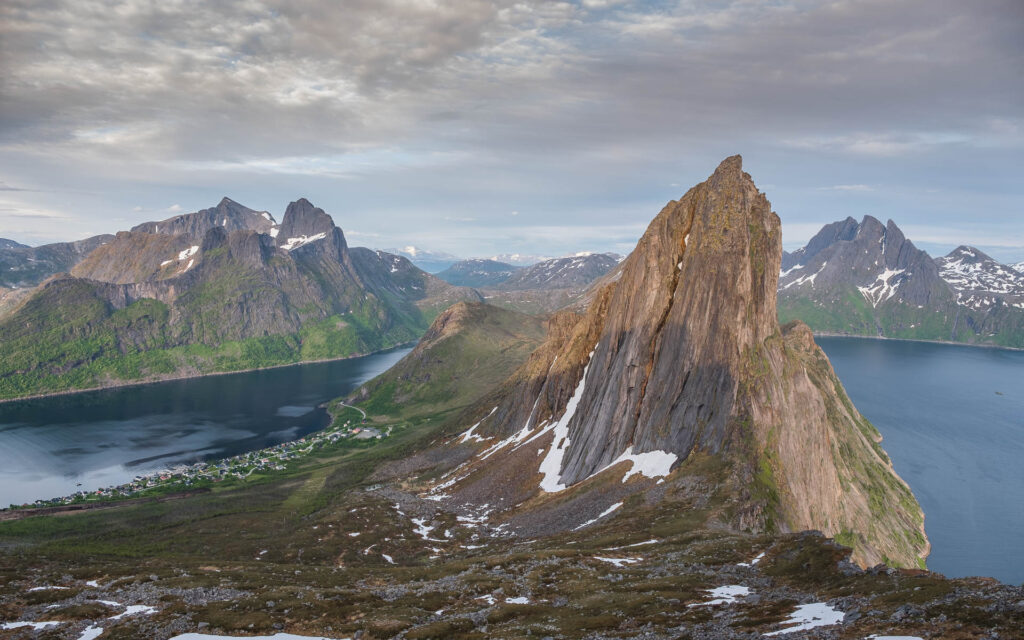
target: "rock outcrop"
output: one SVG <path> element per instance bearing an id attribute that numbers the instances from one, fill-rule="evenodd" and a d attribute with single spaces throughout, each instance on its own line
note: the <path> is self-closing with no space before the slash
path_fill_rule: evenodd
<path id="1" fill-rule="evenodd" d="M 735 156 L 725 160 L 708 180 L 664 207 L 611 281 L 603 282 L 583 316 L 568 312 L 555 316 L 547 341 L 497 393 L 481 402 L 466 420 L 476 422 L 474 434 L 491 439 L 456 489 L 485 502 L 528 503 L 551 493 L 585 491 L 590 479 L 606 473 L 625 474 L 625 478 L 667 477 L 673 469 L 684 475 L 688 459 L 699 454 L 715 457 L 730 467 L 739 504 L 733 513 L 734 526 L 788 530 L 817 529 L 843 538 L 863 565 L 883 561 L 915 567 L 927 553 L 921 510 L 877 443 L 881 437 L 853 408 L 826 358 L 804 324 L 779 325 L 776 314 L 776 293 L 781 257 L 780 221 Z M 506 476 L 518 469 L 517 487 L 500 498 L 485 489 L 498 473 Z"/>

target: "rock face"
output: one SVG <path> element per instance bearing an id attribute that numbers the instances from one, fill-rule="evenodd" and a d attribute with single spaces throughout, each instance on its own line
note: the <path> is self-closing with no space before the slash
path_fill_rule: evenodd
<path id="1" fill-rule="evenodd" d="M 805 247 L 784 257 L 779 283 L 780 319 L 802 319 L 816 331 L 903 338 L 1024 346 L 1024 306 L 1018 292 L 1021 282 L 1012 268 L 1000 265 L 975 249 L 963 247 L 935 261 L 925 252 L 916 248 L 891 220 L 885 225 L 868 215 L 859 224 L 851 218 L 826 225 Z"/>
<path id="2" fill-rule="evenodd" d="M 50 279 L 0 322 L 0 337 L 6 348 L 0 360 L 0 396 L 13 397 L 37 392 L 114 384 L 122 382 L 359 354 L 414 340 L 441 309 L 461 299 L 481 300 L 475 290 L 453 287 L 415 268 L 404 258 L 363 250 L 349 251 L 343 234 L 327 214 L 303 199 L 290 204 L 274 236 L 247 227 L 271 223 L 258 213 L 226 199 L 217 207 L 172 219 L 172 225 L 143 226 L 119 234 L 74 268 L 72 275 Z"/>
<path id="3" fill-rule="evenodd" d="M 5 240 L 4 245 L 0 246 L 0 287 L 15 288 L 33 287 L 54 274 L 69 271 L 98 247 L 113 241 L 114 235 L 99 235 L 81 241 L 49 244 L 36 247 L 31 247 Z"/>
<path id="4" fill-rule="evenodd" d="M 734 511 L 734 524 L 748 528 L 815 529 L 844 537 L 862 564 L 887 561 L 915 567 L 928 551 L 921 510 L 877 443 L 879 434 L 856 412 L 806 326 L 796 323 L 780 329 L 776 314 L 776 291 L 781 258 L 780 221 L 735 156 L 725 160 L 710 178 L 661 210 L 613 280 L 603 284 L 583 316 L 568 312 L 553 317 L 548 340 L 495 396 L 483 400 L 472 417 L 477 435 L 495 440 L 469 467 L 474 470 L 462 482 L 466 495 L 492 504 L 501 499 L 518 504 L 551 493 L 585 491 L 591 477 L 626 472 L 625 478 L 664 477 L 698 453 L 724 461 L 732 471 L 741 508 Z M 514 467 L 520 471 L 519 489 L 498 499 L 483 489 L 498 470 L 507 476 Z"/>
<path id="5" fill-rule="evenodd" d="M 456 263 L 443 271 L 436 273 L 437 277 L 453 285 L 475 287 L 493 287 L 506 281 L 514 275 L 521 268 L 509 264 L 488 259 L 468 259 Z"/>

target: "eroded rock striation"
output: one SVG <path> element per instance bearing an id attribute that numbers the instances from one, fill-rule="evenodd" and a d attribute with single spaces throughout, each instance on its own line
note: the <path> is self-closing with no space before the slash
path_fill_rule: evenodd
<path id="1" fill-rule="evenodd" d="M 816 529 L 841 538 L 862 565 L 884 561 L 916 567 L 928 551 L 920 507 L 879 446 L 880 435 L 852 406 L 823 352 L 815 344 L 809 329 L 799 322 L 780 327 L 776 314 L 776 295 L 782 251 L 779 220 L 736 156 L 726 159 L 708 179 L 663 208 L 619 270 L 603 281 L 583 315 L 565 311 L 552 318 L 547 341 L 498 392 L 483 400 L 470 415 L 483 448 L 454 489 L 481 501 L 519 504 L 555 493 L 583 491 L 604 473 L 622 474 L 639 488 L 674 471 L 685 475 L 688 458 L 709 455 L 728 464 L 737 502 L 729 513 L 733 524 L 744 528 L 788 530 Z M 495 473 L 508 475 L 513 468 L 520 478 L 513 489 L 503 482 L 503 496 L 491 489 Z"/>

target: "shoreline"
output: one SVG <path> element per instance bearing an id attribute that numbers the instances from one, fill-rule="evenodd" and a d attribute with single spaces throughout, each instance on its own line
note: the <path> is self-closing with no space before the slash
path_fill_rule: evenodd
<path id="1" fill-rule="evenodd" d="M 336 357 L 311 360 L 305 360 L 289 363 L 244 369 L 204 373 L 193 375 L 178 375 L 148 380 L 128 381 L 122 384 L 114 384 L 103 386 L 50 392 L 10 398 L 0 399 L 0 405 L 16 402 L 80 394 L 92 392 L 144 386 L 168 382 L 255 372 L 309 364 L 343 361 L 371 356 L 414 345 L 416 341 L 410 341 L 379 350 L 370 352 Z"/>
<path id="2" fill-rule="evenodd" d="M 967 343 L 940 340 L 922 339 L 898 338 L 883 336 L 875 336 L 830 332 L 822 332 L 812 331 L 814 337 L 842 338 L 880 340 L 885 341 L 894 341 L 935 344 L 973 348 L 993 349 L 1017 352 L 1024 352 L 1024 348 L 1003 346 L 999 345 Z"/>

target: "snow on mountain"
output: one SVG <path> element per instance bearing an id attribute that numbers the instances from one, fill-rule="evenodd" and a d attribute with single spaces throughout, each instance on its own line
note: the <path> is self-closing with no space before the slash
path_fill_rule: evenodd
<path id="1" fill-rule="evenodd" d="M 1001 264 L 976 248 L 962 245 L 945 256 L 935 259 L 941 276 L 957 293 L 958 304 L 977 309 L 986 309 L 1002 302 L 1020 308 L 1024 308 L 1024 274 L 1013 267 Z"/>

